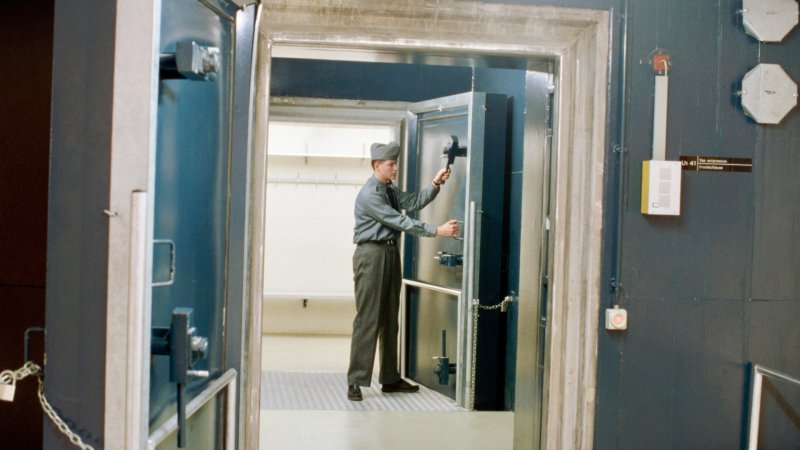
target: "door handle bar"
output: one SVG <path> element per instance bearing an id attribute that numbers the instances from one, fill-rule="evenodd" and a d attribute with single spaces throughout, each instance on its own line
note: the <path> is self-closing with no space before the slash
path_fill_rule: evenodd
<path id="1" fill-rule="evenodd" d="M 452 239 L 460 241 L 464 241 L 464 238 L 462 237 L 457 236 L 453 236 Z M 459 220 L 455 221 L 459 224 L 464 224 L 464 221 Z"/>
<path id="2" fill-rule="evenodd" d="M 407 279 L 403 279 L 402 282 L 405 285 L 418 288 L 427 289 L 447 294 L 458 297 L 461 297 L 462 291 L 458 289 L 449 288 L 419 281 Z"/>
<path id="3" fill-rule="evenodd" d="M 175 279 L 175 245 L 174 241 L 166 239 L 153 239 L 153 245 L 168 245 L 170 249 L 169 277 L 166 281 L 152 282 L 152 287 L 158 287 L 169 286 L 173 284 Z"/>

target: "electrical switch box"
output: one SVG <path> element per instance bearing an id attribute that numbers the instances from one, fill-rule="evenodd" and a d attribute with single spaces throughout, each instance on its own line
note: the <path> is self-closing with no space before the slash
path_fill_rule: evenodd
<path id="1" fill-rule="evenodd" d="M 643 162 L 641 214 L 654 215 L 680 215 L 681 176 L 681 161 L 648 160 Z"/>
<path id="2" fill-rule="evenodd" d="M 613 308 L 607 308 L 605 316 L 605 326 L 607 330 L 626 330 L 628 322 L 627 310 L 621 308 L 615 307 Z"/>

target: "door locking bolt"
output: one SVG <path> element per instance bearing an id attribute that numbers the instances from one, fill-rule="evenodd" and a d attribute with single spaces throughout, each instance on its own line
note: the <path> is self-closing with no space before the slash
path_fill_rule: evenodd
<path id="1" fill-rule="evenodd" d="M 191 339 L 190 348 L 195 359 L 205 359 L 207 355 L 208 347 L 208 340 L 206 337 L 196 336 L 192 336 Z"/>
<path id="2" fill-rule="evenodd" d="M 192 324 L 193 308 L 178 307 L 173 310 L 170 328 L 162 327 L 154 327 L 152 331 L 151 353 L 155 355 L 170 355 L 170 381 L 177 384 L 178 438 L 178 447 L 183 448 L 186 444 L 186 408 L 187 402 L 185 388 L 189 377 L 209 377 L 209 370 L 193 370 L 194 365 L 198 360 L 206 358 L 209 344 L 207 337 L 195 336 L 196 329 Z"/>
<path id="3" fill-rule="evenodd" d="M 438 252 L 436 257 L 433 258 L 440 263 L 438 264 L 452 267 L 461 266 L 463 263 L 463 256 L 446 252 Z"/>
<path id="4" fill-rule="evenodd" d="M 446 355 L 446 330 L 442 330 L 442 352 L 441 356 L 434 356 L 433 360 L 438 362 L 433 369 L 434 374 L 438 375 L 439 380 L 438 381 L 440 385 L 449 385 L 449 375 L 457 373 L 457 363 L 449 363 L 449 359 Z"/>
<path id="5" fill-rule="evenodd" d="M 213 81 L 217 79 L 220 66 L 220 52 L 218 47 L 200 45 L 193 41 L 188 42 L 177 42 L 175 53 L 165 53 L 160 55 L 160 79 L 186 79 L 206 81 Z"/>

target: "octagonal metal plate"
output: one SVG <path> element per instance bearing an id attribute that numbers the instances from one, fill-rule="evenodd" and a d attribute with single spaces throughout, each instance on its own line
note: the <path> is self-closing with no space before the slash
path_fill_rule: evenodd
<path id="1" fill-rule="evenodd" d="M 780 42 L 798 23 L 799 14 L 797 0 L 743 0 L 742 16 L 744 28 L 748 34 L 763 42 Z"/>
<path id="2" fill-rule="evenodd" d="M 797 85 L 783 69 L 780 65 L 761 63 L 747 73 L 742 81 L 741 101 L 745 114 L 762 124 L 777 124 L 796 106 L 798 94 Z"/>

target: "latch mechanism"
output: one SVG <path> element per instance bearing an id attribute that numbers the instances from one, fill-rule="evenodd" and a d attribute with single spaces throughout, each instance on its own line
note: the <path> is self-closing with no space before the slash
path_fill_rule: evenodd
<path id="1" fill-rule="evenodd" d="M 440 385 L 449 385 L 449 374 L 455 374 L 457 370 L 457 363 L 449 363 L 449 359 L 446 355 L 446 330 L 442 330 L 442 354 L 439 356 L 434 356 L 433 360 L 437 361 L 437 365 L 433 369 L 434 374 L 438 375 Z"/>
<path id="2" fill-rule="evenodd" d="M 189 376 L 200 377 L 208 377 L 210 372 L 202 370 L 193 370 L 194 365 L 198 359 L 203 359 L 207 356 L 208 342 L 207 337 L 195 336 L 196 330 L 192 325 L 193 308 L 178 307 L 173 310 L 170 328 L 162 327 L 153 327 L 152 331 L 151 352 L 155 355 L 170 355 L 170 381 L 177 384 L 178 444 L 179 449 L 185 447 L 186 437 L 186 407 L 185 388 Z"/>
<path id="3" fill-rule="evenodd" d="M 220 53 L 218 47 L 206 46 L 202 46 L 193 41 L 176 43 L 176 53 L 164 53 L 160 55 L 160 79 L 186 79 L 208 81 L 213 81 L 217 78 L 220 65 Z"/>
<path id="4" fill-rule="evenodd" d="M 463 264 L 463 256 L 446 252 L 438 252 L 434 259 L 441 265 L 452 267 L 459 266 Z"/>

